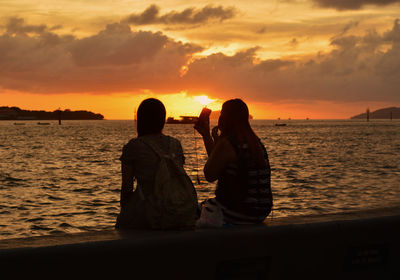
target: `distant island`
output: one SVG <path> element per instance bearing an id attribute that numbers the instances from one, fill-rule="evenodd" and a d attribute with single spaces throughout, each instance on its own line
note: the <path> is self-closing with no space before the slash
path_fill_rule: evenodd
<path id="1" fill-rule="evenodd" d="M 60 118 L 63 120 L 103 120 L 105 116 L 84 110 L 72 111 L 68 109 L 62 110 L 56 110 L 52 112 L 41 110 L 24 110 L 17 107 L 12 107 L 2 106 L 0 109 L 0 120 L 57 120 Z"/>
<path id="2" fill-rule="evenodd" d="M 372 119 L 400 119 L 400 108 L 396 107 L 388 107 L 390 108 L 385 108 L 374 111 L 369 113 L 369 118 Z M 367 113 L 364 113 L 351 117 L 351 119 L 366 119 L 367 117 Z"/>

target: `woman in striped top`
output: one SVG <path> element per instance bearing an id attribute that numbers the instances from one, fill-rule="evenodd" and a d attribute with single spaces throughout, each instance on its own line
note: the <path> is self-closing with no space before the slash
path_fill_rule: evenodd
<path id="1" fill-rule="evenodd" d="M 267 151 L 252 129 L 249 122 L 249 112 L 246 104 L 240 99 L 233 99 L 227 101 L 223 104 L 217 127 L 210 132 L 209 120 L 205 122 L 201 122 L 195 125 L 196 130 L 202 135 L 207 152 L 209 156 L 204 168 L 204 172 L 206 179 L 210 182 L 218 180 L 215 193 L 216 197 L 208 200 L 206 202 L 218 206 L 222 210 L 225 223 L 240 224 L 245 224 L 262 223 L 272 210 L 273 202 L 270 181 L 270 168 Z M 222 133 L 218 136 L 218 130 Z"/>

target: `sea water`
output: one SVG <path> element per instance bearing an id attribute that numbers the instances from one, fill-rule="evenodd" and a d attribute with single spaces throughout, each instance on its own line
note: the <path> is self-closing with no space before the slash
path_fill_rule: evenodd
<path id="1" fill-rule="evenodd" d="M 14 121 L 0 121 L 0 238 L 25 237 L 58 233 L 69 233 L 113 228 L 118 213 L 121 180 L 119 159 L 123 145 L 136 135 L 135 122 L 131 120 L 123 121 L 106 120 L 102 121 L 63 121 L 62 126 L 51 120 L 48 125 L 38 125 L 37 121 L 18 121 L 19 125 Z M 252 127 L 268 150 L 272 172 L 271 179 L 274 202 L 273 217 L 280 217 L 310 214 L 319 214 L 386 207 L 400 204 L 400 121 L 320 120 L 294 120 L 278 121 L 286 126 L 275 126 L 276 120 L 252 120 Z M 185 169 L 194 182 L 200 200 L 213 196 L 216 184 L 205 182 L 202 169 L 207 157 L 201 138 L 194 132 L 193 125 L 167 124 L 164 133 L 175 137 L 181 141 L 186 159 Z M 197 184 L 196 175 L 200 175 L 201 183 Z"/>

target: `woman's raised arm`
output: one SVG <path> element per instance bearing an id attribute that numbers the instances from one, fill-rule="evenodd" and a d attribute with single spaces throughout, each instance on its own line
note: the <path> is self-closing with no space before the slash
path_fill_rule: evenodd
<path id="1" fill-rule="evenodd" d="M 207 181 L 212 182 L 216 180 L 227 164 L 237 161 L 237 156 L 235 150 L 231 144 L 226 138 L 222 137 L 216 144 L 209 157 L 205 165 L 204 170 L 204 174 Z"/>

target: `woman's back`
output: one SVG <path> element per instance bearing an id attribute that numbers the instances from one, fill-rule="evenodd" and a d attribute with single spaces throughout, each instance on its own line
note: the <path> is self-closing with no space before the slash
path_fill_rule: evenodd
<path id="1" fill-rule="evenodd" d="M 121 158 L 121 175 L 122 179 L 121 190 L 121 210 L 116 223 L 116 228 L 150 228 L 154 229 L 183 228 L 194 226 L 197 216 L 197 198 L 193 184 L 183 168 L 184 157 L 181 145 L 177 139 L 162 134 L 162 130 L 165 124 L 166 110 L 161 101 L 152 98 L 142 101 L 137 112 L 137 127 L 138 137 L 130 140 L 123 148 Z"/>
<path id="2" fill-rule="evenodd" d="M 160 159 L 148 145 L 143 141 L 141 141 L 142 138 L 146 138 L 156 144 L 160 149 L 166 153 L 170 153 L 174 154 L 176 160 L 179 165 L 183 166 L 184 162 L 184 156 L 180 141 L 170 136 L 167 136 L 163 134 L 151 134 L 131 139 L 123 148 L 122 155 L 120 159 L 122 163 L 132 167 L 133 175 L 137 180 L 137 184 L 141 184 L 144 194 L 150 193 L 154 184 L 155 173 Z"/>
<path id="3" fill-rule="evenodd" d="M 244 221 L 246 220 L 254 222 L 261 221 L 271 212 L 273 202 L 270 181 L 270 166 L 267 151 L 260 141 L 265 162 L 266 163 L 261 165 L 251 152 L 247 143 L 240 143 L 235 139 L 230 136 L 229 141 L 235 150 L 237 155 L 237 161 L 227 165 L 218 179 L 218 185 L 215 193 L 217 201 L 228 209 L 233 211 L 237 214 L 241 214 Z M 240 220 L 239 216 L 231 213 L 233 220 Z M 224 213 L 229 217 L 229 212 Z"/>

